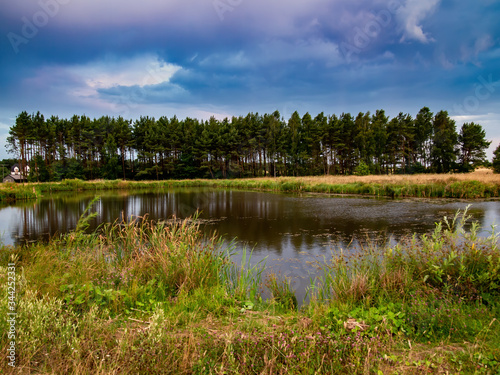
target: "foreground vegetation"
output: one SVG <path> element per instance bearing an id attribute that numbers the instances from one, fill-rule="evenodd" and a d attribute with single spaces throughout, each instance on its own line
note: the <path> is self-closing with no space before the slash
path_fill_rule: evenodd
<path id="1" fill-rule="evenodd" d="M 406 197 L 443 198 L 462 198 L 466 199 L 500 197 L 500 175 L 494 174 L 488 169 L 484 168 L 468 174 L 450 174 L 446 175 L 436 174 L 408 175 L 374 176 L 338 176 L 265 178 L 222 180 L 193 180 L 137 181 L 107 180 L 85 181 L 76 179 L 50 183 L 4 184 L 0 185 L 0 201 L 10 201 L 30 199 L 35 199 L 53 192 L 66 191 L 136 190 L 146 189 L 151 190 L 158 190 L 176 187 L 201 187 L 249 189 L 279 192 L 306 192 L 336 194 L 355 194 L 384 197 L 402 198 Z"/>
<path id="2" fill-rule="evenodd" d="M 0 370 L 4 373 L 129 374 L 299 374 L 332 373 L 370 374 L 409 373 L 498 374 L 500 365 L 500 255 L 497 236 L 493 231 L 488 238 L 479 238 L 476 223 L 465 232 L 466 212 L 437 224 L 434 233 L 404 240 L 392 247 L 365 246 L 357 251 L 339 250 L 317 264 L 319 277 L 311 278 L 308 301 L 298 309 L 290 278 L 264 274 L 264 264 L 252 265 L 247 256 L 239 266 L 230 261 L 231 250 L 216 237 L 201 234 L 195 220 L 155 224 L 141 218 L 125 223 L 108 224 L 92 234 L 83 234 L 92 215 L 87 209 L 75 231 L 47 244 L 0 248 L 2 295 L 7 295 L 7 263 L 15 263 L 17 282 L 17 368 L 11 369 L 3 355 Z M 7 321 L 3 318 L 0 322 L 0 348 L 4 354 L 9 346 Z M 0 315 L 7 316 L 7 298 L 0 299 Z M 270 289 L 271 300 L 262 300 L 262 288 Z"/>

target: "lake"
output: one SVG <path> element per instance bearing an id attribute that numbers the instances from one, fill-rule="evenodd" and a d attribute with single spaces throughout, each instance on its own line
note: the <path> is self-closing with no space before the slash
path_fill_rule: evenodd
<path id="1" fill-rule="evenodd" d="M 410 199 L 398 200 L 357 197 L 343 197 L 314 194 L 278 194 L 266 192 L 201 188 L 179 188 L 154 192 L 108 191 L 55 194 L 35 201 L 0 206 L 0 231 L 3 243 L 9 245 L 38 241 L 46 241 L 51 237 L 68 232 L 76 227 L 78 219 L 90 201 L 97 195 L 102 199 L 94 206 L 100 217 L 93 223 L 94 227 L 103 222 L 111 222 L 124 218 L 147 215 L 152 220 L 169 220 L 174 215 L 178 218 L 188 217 L 199 211 L 203 230 L 207 232 L 215 231 L 229 241 L 236 238 L 235 250 L 240 251 L 245 247 L 253 249 L 252 264 L 266 258 L 267 269 L 279 272 L 294 279 L 294 288 L 303 289 L 309 282 L 309 276 L 313 270 L 311 263 L 347 246 L 354 249 L 368 240 L 379 243 L 386 243 L 414 233 L 429 233 L 434 229 L 435 223 L 445 216 L 453 216 L 457 210 L 472 204 L 469 213 L 482 225 L 482 235 L 487 235 L 492 225 L 500 221 L 500 200 L 474 201 L 427 199 Z"/>

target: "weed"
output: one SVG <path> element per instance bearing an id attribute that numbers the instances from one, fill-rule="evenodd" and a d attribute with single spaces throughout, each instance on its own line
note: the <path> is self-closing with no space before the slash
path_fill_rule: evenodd
<path id="1" fill-rule="evenodd" d="M 290 285 L 291 282 L 289 278 L 280 278 L 273 273 L 267 276 L 267 280 L 266 284 L 267 288 L 272 292 L 273 299 L 277 304 L 279 306 L 286 310 L 297 310 L 297 299 Z"/>

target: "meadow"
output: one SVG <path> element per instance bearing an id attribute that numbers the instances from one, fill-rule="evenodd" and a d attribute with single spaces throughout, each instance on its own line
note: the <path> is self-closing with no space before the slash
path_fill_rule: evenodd
<path id="1" fill-rule="evenodd" d="M 9 325 L 6 319 L 0 320 L 0 349 L 6 353 L 14 340 L 16 367 L 12 369 L 4 354 L 0 363 L 1 373 L 86 374 L 392 374 L 500 374 L 500 256 L 497 233 L 493 229 L 487 238 L 477 236 L 479 225 L 473 224 L 467 232 L 463 225 L 471 218 L 464 211 L 437 224 L 432 234 L 409 237 L 390 247 L 380 247 L 366 242 L 358 252 L 338 251 L 316 263 L 318 275 L 311 277 L 308 302 L 299 307 L 292 287 L 293 281 L 278 274 L 263 277 L 264 263 L 252 265 L 250 252 L 244 254 L 241 265 L 231 262 L 231 249 L 216 236 L 204 236 L 194 220 L 155 223 L 141 218 L 104 225 L 91 234 L 85 232 L 94 214 L 90 203 L 74 231 L 44 244 L 36 243 L 20 247 L 3 246 L 0 250 L 0 288 L 4 297 L 0 300 L 0 314 L 5 317 L 11 310 L 7 275 L 15 274 L 15 338 L 8 337 Z M 264 289 L 270 293 L 271 299 L 262 298 Z"/>
<path id="2" fill-rule="evenodd" d="M 306 192 L 345 195 L 361 195 L 379 197 L 406 198 L 410 197 L 429 198 L 454 198 L 463 199 L 496 198 L 500 197 L 500 174 L 494 174 L 490 169 L 482 168 L 471 173 L 461 174 L 428 174 L 406 175 L 333 176 L 301 177 L 267 177 L 246 179 L 194 180 L 129 181 L 119 180 L 101 180 L 85 181 L 76 179 L 59 182 L 14 184 L 10 183 L 0 185 L 0 201 L 6 202 L 20 200 L 35 199 L 51 192 L 68 191 L 136 190 L 145 189 L 151 190 L 178 187 L 203 187 L 249 189 L 266 191 L 302 193 Z"/>

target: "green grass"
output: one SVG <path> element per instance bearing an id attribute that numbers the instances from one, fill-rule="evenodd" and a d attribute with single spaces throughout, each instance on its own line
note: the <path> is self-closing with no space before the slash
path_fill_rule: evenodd
<path id="1" fill-rule="evenodd" d="M 469 218 L 466 212 L 458 212 L 454 218 L 445 218 L 430 235 L 408 238 L 389 248 L 367 244 L 358 251 L 338 251 L 317 264 L 320 272 L 311 282 L 308 301 L 299 310 L 289 279 L 273 274 L 262 280 L 263 263 L 252 265 L 251 253 L 243 254 L 243 262 L 238 265 L 231 262 L 231 244 L 225 244 L 215 236 L 204 236 L 194 221 L 153 223 L 145 218 L 105 225 L 92 234 L 84 234 L 86 224 L 93 216 L 90 205 L 75 231 L 47 244 L 33 244 L 15 248 L 3 246 L 0 250 L 0 288 L 3 296 L 7 296 L 7 264 L 16 263 L 17 314 L 16 369 L 12 371 L 4 357 L 0 364 L 1 373 L 134 374 L 311 374 L 319 373 L 378 374 L 404 373 L 499 374 L 500 363 L 500 256 L 495 231 L 487 238 L 479 238 L 476 224 L 467 232 L 463 226 Z M 6 352 L 9 345 L 7 320 L 0 321 L 0 349 Z M 6 316 L 9 306 L 5 297 L 0 300 L 0 315 Z M 272 299 L 262 300 L 262 291 L 267 288 Z"/>
<path id="2" fill-rule="evenodd" d="M 404 198 L 409 197 L 434 198 L 453 198 L 470 199 L 500 197 L 500 184 L 484 182 L 474 180 L 456 181 L 452 179 L 429 182 L 382 182 L 370 182 L 318 183 L 316 179 L 286 177 L 274 179 L 268 178 L 221 180 L 184 180 L 140 181 L 106 180 L 86 181 L 76 179 L 50 183 L 16 184 L 5 184 L 0 187 L 0 201 L 11 201 L 33 199 L 55 192 L 68 191 L 138 190 L 158 190 L 179 187 L 199 187 L 245 189 L 290 193 L 301 193 L 308 192 L 317 193 L 362 195 L 378 197 Z"/>
<path id="3" fill-rule="evenodd" d="M 40 191 L 38 186 L 36 187 L 32 185 L 26 184 L 22 184 L 7 183 L 0 185 L 0 202 L 11 202 L 21 200 L 26 200 L 37 199 L 40 195 Z"/>

